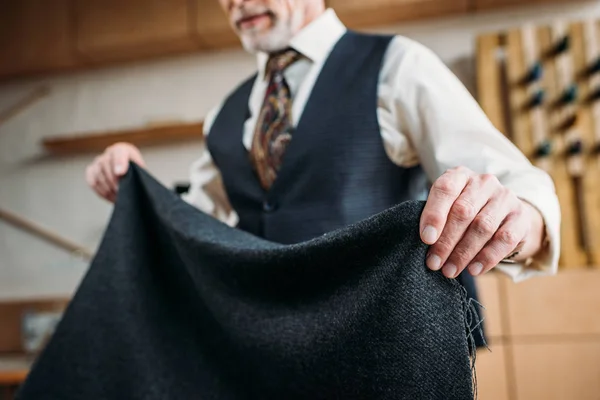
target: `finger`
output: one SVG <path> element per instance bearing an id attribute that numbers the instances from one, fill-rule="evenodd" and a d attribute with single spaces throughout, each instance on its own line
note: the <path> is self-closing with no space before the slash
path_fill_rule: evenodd
<path id="1" fill-rule="evenodd" d="M 86 168 L 85 177 L 87 184 L 101 197 L 113 202 L 116 197 L 114 193 L 112 193 L 104 182 L 104 178 L 101 169 L 99 160 L 101 158 L 97 157 L 94 163 L 91 164 Z"/>
<path id="2" fill-rule="evenodd" d="M 118 185 L 118 178 L 114 172 L 114 170 L 112 167 L 112 157 L 111 152 L 107 152 L 105 155 L 101 156 L 100 163 L 100 171 L 103 177 L 103 181 L 109 186 L 111 192 L 116 192 Z"/>
<path id="3" fill-rule="evenodd" d="M 492 238 L 506 218 L 518 205 L 518 199 L 509 192 L 504 189 L 501 193 L 495 192 L 493 196 L 484 207 L 480 210 L 467 229 L 464 235 L 456 245 L 449 256 L 443 272 L 448 277 L 453 278 L 460 274 L 468 265 L 471 272 L 475 271 L 478 275 L 483 270 L 483 266 L 474 260 L 477 255 L 486 245 Z"/>
<path id="4" fill-rule="evenodd" d="M 473 265 L 476 263 L 481 263 L 481 271 L 478 275 L 486 272 L 498 265 L 505 257 L 514 251 L 517 247 L 521 245 L 527 235 L 529 229 L 520 217 L 518 213 L 513 213 L 508 216 L 490 240 L 479 253 L 475 256 Z M 469 272 L 473 267 L 469 266 Z"/>
<path id="5" fill-rule="evenodd" d="M 98 167 L 98 172 L 96 175 L 96 186 L 101 196 L 108 200 L 113 193 L 112 188 L 102 169 L 100 165 Z"/>
<path id="6" fill-rule="evenodd" d="M 94 189 L 95 183 L 94 168 L 94 164 L 89 164 L 85 171 L 85 178 L 87 185 Z"/>
<path id="7" fill-rule="evenodd" d="M 109 202 L 114 203 L 116 202 L 117 193 L 113 192 L 110 193 L 106 196 L 108 197 L 105 197 Z"/>
<path id="8" fill-rule="evenodd" d="M 433 184 L 422 214 L 420 226 L 421 230 L 421 238 L 424 243 L 431 244 L 438 243 L 439 237 L 445 226 L 452 205 L 458 197 L 468 182 L 469 175 L 463 171 L 449 170 L 439 178 Z M 435 250 L 430 249 L 426 261 L 427 266 L 433 270 L 437 270 L 442 267 L 444 260 L 439 256 Z"/>
<path id="9" fill-rule="evenodd" d="M 100 174 L 100 170 L 99 157 L 97 157 L 95 161 L 90 165 L 88 167 L 86 171 L 86 180 L 96 193 L 104 198 L 104 188 L 99 184 L 98 179 L 98 175 Z"/>
<path id="10" fill-rule="evenodd" d="M 461 264 L 448 260 L 455 250 L 457 246 L 467 233 L 469 227 L 473 221 L 494 195 L 501 191 L 502 187 L 497 179 L 490 175 L 482 175 L 471 178 L 463 191 L 452 206 L 449 213 L 446 225 L 440 237 L 430 250 L 431 253 L 436 255 L 441 263 L 444 275 L 450 277 L 454 277 L 468 265 L 466 264 Z"/>
<path id="11" fill-rule="evenodd" d="M 452 205 L 465 187 L 469 179 L 470 174 L 465 169 L 453 169 L 448 171 L 438 178 L 431 187 L 430 192 L 421 216 L 420 225 L 421 238 L 423 242 L 430 245 L 436 242 L 446 223 L 448 214 Z"/>
<path id="12" fill-rule="evenodd" d="M 130 148 L 123 146 L 116 146 L 110 153 L 112 158 L 111 163 L 112 171 L 118 179 L 119 178 L 126 174 L 129 165 L 130 155 Z"/>

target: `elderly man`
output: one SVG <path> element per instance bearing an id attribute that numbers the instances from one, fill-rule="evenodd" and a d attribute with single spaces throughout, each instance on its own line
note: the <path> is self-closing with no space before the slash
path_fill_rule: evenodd
<path id="1" fill-rule="evenodd" d="M 332 10 L 326 8 L 323 0 L 219 0 L 245 49 L 257 55 L 258 72 L 233 90 L 205 119 L 205 145 L 191 169 L 191 187 L 184 200 L 229 224 L 275 242 L 292 243 L 307 240 L 368 217 L 398 203 L 412 199 L 427 199 L 420 225 L 421 239 L 431 247 L 425 264 L 433 270 L 440 270 L 447 278 L 458 278 L 469 288 L 474 277 L 497 267 L 517 281 L 538 274 L 550 274 L 556 272 L 559 248 L 560 209 L 552 181 L 546 173 L 532 166 L 525 156 L 492 125 L 467 90 L 431 51 L 407 37 L 363 34 L 347 30 Z M 109 147 L 87 168 L 87 182 L 101 196 L 112 202 L 130 159 L 144 166 L 140 152 L 130 144 L 119 143 Z"/>

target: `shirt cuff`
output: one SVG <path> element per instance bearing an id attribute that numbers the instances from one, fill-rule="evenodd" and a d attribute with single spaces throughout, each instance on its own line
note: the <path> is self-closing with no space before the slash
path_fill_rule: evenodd
<path id="1" fill-rule="evenodd" d="M 515 282 L 519 282 L 537 276 L 548 276 L 557 274 L 560 251 L 560 221 L 561 217 L 559 204 L 555 194 L 548 195 L 548 193 L 536 192 L 538 193 L 519 193 L 518 196 L 521 200 L 526 201 L 539 211 L 544 221 L 545 235 L 544 242 L 539 252 L 529 259 L 521 262 L 502 262 L 495 268 L 507 275 Z"/>

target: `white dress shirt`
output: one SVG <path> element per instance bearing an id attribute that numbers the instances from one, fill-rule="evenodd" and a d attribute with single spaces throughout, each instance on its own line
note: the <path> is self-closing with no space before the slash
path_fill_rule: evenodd
<path id="1" fill-rule="evenodd" d="M 434 181 L 450 167 L 464 166 L 480 174 L 487 173 L 496 175 L 501 183 L 515 192 L 518 197 L 530 203 L 540 211 L 544 219 L 549 246 L 529 263 L 501 264 L 496 267 L 517 281 L 539 274 L 555 274 L 558 264 L 560 233 L 560 209 L 552 180 L 545 172 L 534 167 L 524 155 L 501 133 L 492 124 L 465 87 L 431 50 L 406 37 L 396 36 L 391 42 L 384 58 L 378 85 L 378 120 L 385 149 L 392 162 L 404 167 L 421 164 L 430 181 Z M 347 30 L 331 8 L 306 27 L 292 39 L 290 45 L 306 57 L 288 67 L 284 73 L 293 98 L 292 119 L 293 125 L 299 120 L 317 78 L 331 50 Z M 209 151 L 204 147 L 199 158 L 191 167 L 191 189 L 183 198 L 203 211 L 232 226 L 239 221 L 227 198 L 219 172 L 212 160 Z M 264 73 L 268 54 L 257 53 L 258 73 L 249 100 L 250 117 L 245 123 L 243 144 L 249 150 L 267 85 Z M 222 105 L 218 104 L 207 116 L 204 123 L 204 134 L 208 136 L 212 124 Z"/>

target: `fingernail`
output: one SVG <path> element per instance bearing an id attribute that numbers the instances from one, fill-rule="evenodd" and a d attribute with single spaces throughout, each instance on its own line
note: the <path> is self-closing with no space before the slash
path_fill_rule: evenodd
<path id="1" fill-rule="evenodd" d="M 483 269 L 483 265 L 479 262 L 474 262 L 469 268 L 470 273 L 474 276 L 475 276 L 479 275 L 482 271 Z"/>
<path id="2" fill-rule="evenodd" d="M 124 171 L 124 167 L 121 165 L 116 165 L 114 169 L 114 173 L 117 174 L 122 174 Z"/>
<path id="3" fill-rule="evenodd" d="M 432 270 L 436 271 L 440 269 L 441 267 L 441 258 L 434 254 L 432 254 L 427 257 L 426 262 L 427 266 Z"/>
<path id="4" fill-rule="evenodd" d="M 427 225 L 423 230 L 422 233 L 422 238 L 425 243 L 430 244 L 434 243 L 436 241 L 437 237 L 437 230 L 432 226 Z"/>
<path id="5" fill-rule="evenodd" d="M 450 278 L 454 278 L 456 274 L 457 270 L 457 267 L 454 265 L 450 263 L 447 263 L 443 268 L 443 273 L 446 277 Z"/>

